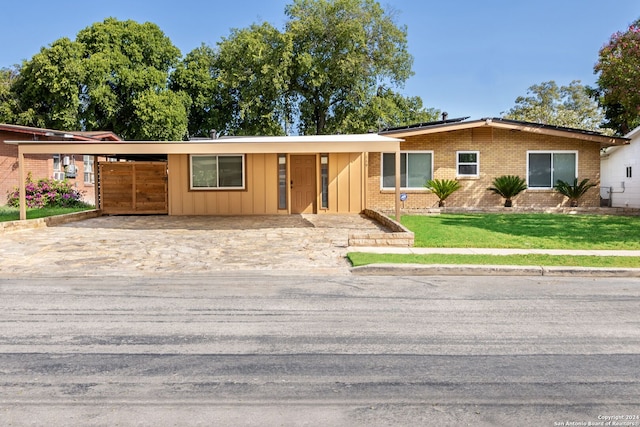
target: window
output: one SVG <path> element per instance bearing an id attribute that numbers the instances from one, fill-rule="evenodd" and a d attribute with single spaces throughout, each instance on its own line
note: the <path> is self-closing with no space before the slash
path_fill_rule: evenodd
<path id="1" fill-rule="evenodd" d="M 631 166 L 627 166 L 626 169 L 626 178 L 632 178 L 632 168 Z"/>
<path id="2" fill-rule="evenodd" d="M 572 183 L 577 176 L 577 152 L 528 152 L 527 166 L 528 172 L 528 188 L 542 188 L 549 189 L 554 187 L 558 180 Z"/>
<path id="3" fill-rule="evenodd" d="M 94 184 L 95 181 L 93 168 L 94 166 L 94 157 L 89 155 L 83 155 L 84 173 L 84 184 Z"/>
<path id="4" fill-rule="evenodd" d="M 433 152 L 402 152 L 400 156 L 401 172 L 400 170 L 401 181 L 400 186 L 404 189 L 424 189 L 424 186 L 428 180 L 432 179 L 432 174 L 433 166 L 432 162 Z M 395 153 L 382 153 L 382 189 L 395 189 Z"/>
<path id="5" fill-rule="evenodd" d="M 61 181 L 65 179 L 65 173 L 62 166 L 62 159 L 60 154 L 54 154 L 53 157 L 53 179 Z"/>
<path id="6" fill-rule="evenodd" d="M 191 189 L 244 189 L 244 155 L 191 155 L 190 169 Z"/>
<path id="7" fill-rule="evenodd" d="M 479 177 L 479 151 L 457 151 L 457 176 L 464 177 Z"/>
<path id="8" fill-rule="evenodd" d="M 279 154 L 278 157 L 278 208 L 283 210 L 287 208 L 287 186 L 286 163 L 286 154 Z"/>
<path id="9" fill-rule="evenodd" d="M 328 154 L 321 154 L 321 209 L 328 209 Z"/>

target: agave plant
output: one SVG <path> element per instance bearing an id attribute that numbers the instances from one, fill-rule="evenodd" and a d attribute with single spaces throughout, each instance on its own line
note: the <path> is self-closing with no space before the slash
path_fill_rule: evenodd
<path id="1" fill-rule="evenodd" d="M 454 192 L 460 188 L 460 183 L 456 180 L 440 179 L 428 180 L 425 186 L 427 188 L 439 198 L 438 207 L 444 207 L 445 205 L 444 200 Z"/>
<path id="2" fill-rule="evenodd" d="M 577 207 L 579 199 L 591 188 L 597 185 L 589 182 L 589 179 L 584 179 L 579 183 L 576 177 L 572 185 L 567 182 L 558 179 L 555 189 L 560 193 L 569 198 L 571 207 Z"/>
<path id="3" fill-rule="evenodd" d="M 505 199 L 504 207 L 512 207 L 512 199 L 527 188 L 526 181 L 521 177 L 513 175 L 502 175 L 493 179 L 492 186 L 487 189 L 499 195 Z"/>

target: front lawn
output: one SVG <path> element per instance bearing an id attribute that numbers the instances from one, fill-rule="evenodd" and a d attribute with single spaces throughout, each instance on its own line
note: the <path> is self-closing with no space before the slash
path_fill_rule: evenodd
<path id="1" fill-rule="evenodd" d="M 552 249 L 609 250 L 640 250 L 640 217 L 595 215 L 529 214 L 443 214 L 432 216 L 405 215 L 401 219 L 402 224 L 415 233 L 415 247 Z M 590 256 L 522 255 L 447 255 L 443 254 L 415 255 L 349 253 L 348 258 L 354 266 L 378 263 L 459 264 L 515 265 L 640 268 L 640 257 Z"/>
<path id="2" fill-rule="evenodd" d="M 34 219 L 66 214 L 84 211 L 94 209 L 94 206 L 86 205 L 88 206 L 70 208 L 52 207 L 27 209 L 27 219 Z M 19 209 L 5 206 L 0 206 L 0 222 L 19 220 Z"/>
<path id="3" fill-rule="evenodd" d="M 640 217 L 599 215 L 529 214 L 444 214 L 432 216 L 404 215 L 401 219 L 402 224 L 415 233 L 415 247 L 454 247 L 548 249 L 567 249 L 640 250 Z"/>

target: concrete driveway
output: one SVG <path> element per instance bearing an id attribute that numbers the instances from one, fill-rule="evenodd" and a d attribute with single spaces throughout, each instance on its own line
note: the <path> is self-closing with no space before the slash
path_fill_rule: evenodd
<path id="1" fill-rule="evenodd" d="M 306 273 L 313 271 L 317 273 L 348 274 L 348 263 L 345 258 L 349 232 L 357 230 L 381 230 L 380 225 L 361 215 L 293 215 L 288 216 L 212 217 L 144 216 L 105 216 L 53 227 L 5 232 L 0 237 L 0 275 L 7 277 L 85 276 L 176 275 L 205 274 L 218 271 L 250 270 Z"/>

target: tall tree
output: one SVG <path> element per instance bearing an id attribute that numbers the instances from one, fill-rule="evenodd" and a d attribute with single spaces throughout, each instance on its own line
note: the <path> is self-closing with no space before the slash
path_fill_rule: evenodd
<path id="1" fill-rule="evenodd" d="M 286 132 L 290 121 L 289 100 L 291 96 L 288 76 L 291 54 L 290 46 L 287 35 L 281 33 L 269 23 L 255 24 L 246 29 L 234 29 L 229 37 L 222 40 L 218 46 L 219 50 L 216 64 L 219 71 L 218 80 L 224 93 L 230 97 L 232 118 L 230 125 L 239 134 L 277 135 Z"/>
<path id="2" fill-rule="evenodd" d="M 15 121 L 15 117 L 14 113 L 17 107 L 17 100 L 14 93 L 12 92 L 12 88 L 19 75 L 19 71 L 18 67 L 13 67 L 9 68 L 0 68 L 0 123 L 12 123 Z"/>
<path id="3" fill-rule="evenodd" d="M 406 27 L 397 26 L 390 15 L 375 0 L 294 0 L 293 4 L 286 7 L 286 14 L 289 19 L 286 25 L 286 31 L 291 40 L 292 56 L 291 88 L 299 102 L 299 123 L 301 133 L 310 134 L 334 133 L 340 131 L 346 114 L 367 104 L 374 97 L 379 86 L 386 83 L 395 86 L 404 84 L 411 74 L 412 59 L 407 50 Z"/>
<path id="4" fill-rule="evenodd" d="M 204 44 L 188 53 L 184 59 L 171 74 L 170 81 L 170 89 L 187 94 L 190 98 L 188 118 L 188 136 L 208 137 L 213 129 L 222 133 L 229 132 L 232 118 L 231 103 L 228 96 L 223 90 L 218 80 L 217 55 L 213 49 Z"/>
<path id="5" fill-rule="evenodd" d="M 627 31 L 614 33 L 607 44 L 599 51 L 599 59 L 594 68 L 594 73 L 598 74 L 597 87 L 592 90 L 592 94 L 604 109 L 606 121 L 605 126 L 614 130 L 620 134 L 625 134 L 634 128 L 640 125 L 640 68 L 640 18 L 630 25 Z"/>
<path id="6" fill-rule="evenodd" d="M 16 102 L 11 107 L 14 122 L 27 125 L 73 130 L 111 130 L 126 139 L 182 139 L 187 133 L 187 103 L 183 94 L 168 90 L 169 72 L 180 60 L 180 52 L 155 24 L 124 21 L 109 18 L 80 31 L 74 41 L 64 38 L 55 41 L 22 65 L 18 76 L 11 86 L 11 92 Z M 174 124 L 170 129 L 161 129 L 157 126 L 150 126 L 147 121 L 151 110 L 155 121 Z M 168 116 L 160 119 L 160 111 Z"/>
<path id="7" fill-rule="evenodd" d="M 530 86 L 527 92 L 528 96 L 518 96 L 515 101 L 516 105 L 503 114 L 504 118 L 565 127 L 596 131 L 602 131 L 600 126 L 604 117 L 603 113 L 596 102 L 590 98 L 588 89 L 577 81 L 572 81 L 568 86 L 558 86 L 553 80 Z"/>
<path id="8" fill-rule="evenodd" d="M 76 39 L 85 49 L 83 64 L 87 73 L 83 83 L 82 92 L 85 108 L 83 120 L 87 130 L 98 129 L 111 130 L 127 139 L 158 139 L 160 135 L 143 132 L 144 124 L 136 113 L 138 108 L 149 108 L 148 102 L 154 103 L 148 95 L 150 90 L 166 100 L 176 111 L 171 111 L 171 115 L 182 115 L 182 121 L 186 122 L 187 112 L 179 94 L 168 91 L 169 70 L 176 66 L 181 56 L 180 52 L 156 25 L 148 22 L 141 24 L 134 21 L 120 21 L 114 18 L 108 18 L 101 23 L 97 23 L 80 31 Z M 171 139 L 183 139 L 187 127 L 171 132 Z"/>

